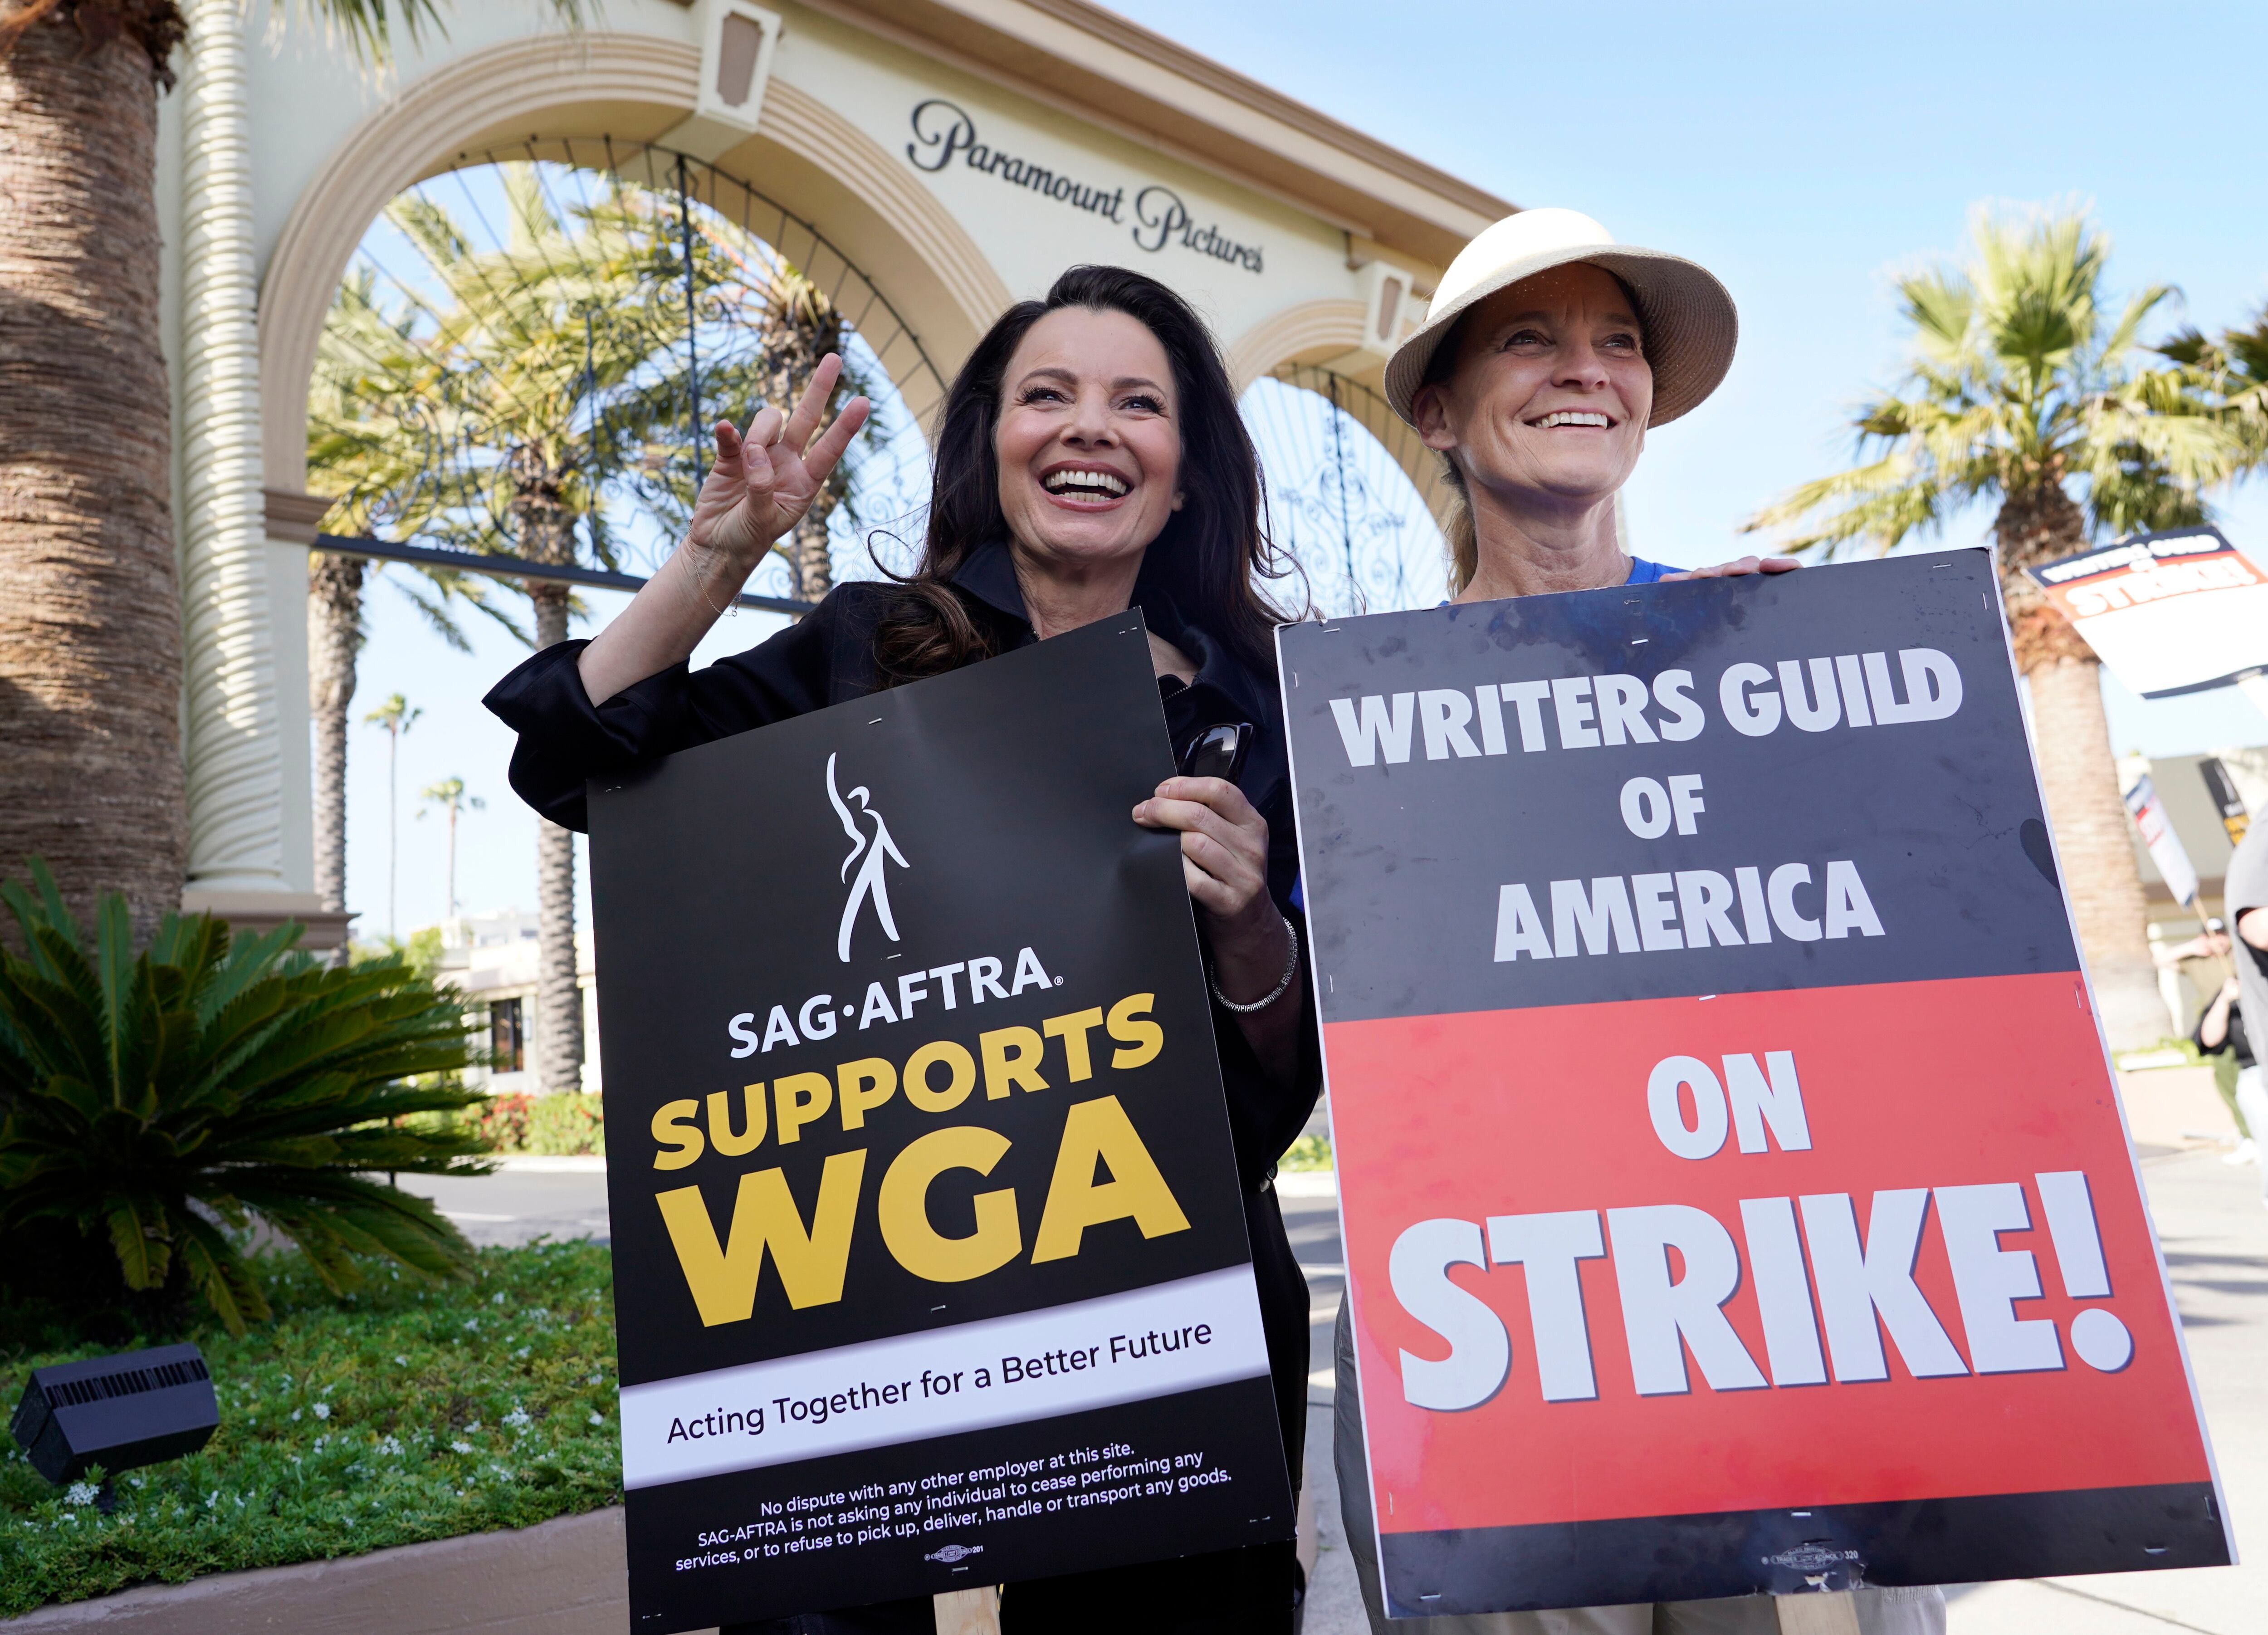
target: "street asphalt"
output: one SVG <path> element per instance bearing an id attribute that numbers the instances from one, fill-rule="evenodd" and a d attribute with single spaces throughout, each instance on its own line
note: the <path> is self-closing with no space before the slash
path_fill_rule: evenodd
<path id="1" fill-rule="evenodd" d="M 2230 1168 L 2210 1148 L 2146 1156 L 2142 1172 L 2166 1256 L 2244 1564 L 2235 1567 L 1985 1584 L 1948 1589 L 1948 1635 L 2162 1635 L 2178 1630 L 2213 1635 L 2257 1635 L 2268 1627 L 2268 1218 L 2257 1167 Z M 1307 1467 L 1319 1543 L 1305 1635 L 1367 1635 L 1344 1543 L 1330 1460 L 1331 1329 L 1345 1280 L 1335 1199 L 1318 1177 L 1286 1177 L 1282 1204 L 1292 1248 L 1307 1271 L 1312 1307 Z M 605 1173 L 587 1160 L 576 1167 L 526 1167 L 525 1160 L 490 1176 L 467 1180 L 405 1179 L 404 1185 L 434 1199 L 476 1244 L 520 1242 L 540 1236 L 605 1238 L 608 1226 Z"/>

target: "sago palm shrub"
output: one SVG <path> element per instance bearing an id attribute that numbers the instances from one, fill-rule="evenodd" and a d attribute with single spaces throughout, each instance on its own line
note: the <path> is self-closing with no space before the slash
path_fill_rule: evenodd
<path id="1" fill-rule="evenodd" d="M 482 1098 L 453 1081 L 475 1054 L 460 1008 L 395 958 L 333 970 L 295 951 L 296 927 L 241 937 L 210 916 L 165 915 L 150 945 L 137 951 L 124 898 L 101 899 L 92 939 L 83 933 L 43 864 L 33 865 L 33 888 L 0 884 L 25 952 L 0 948 L 0 1280 L 91 1313 L 114 1312 L 148 1330 L 178 1326 L 200 1298 L 232 1332 L 269 1312 L 243 1246 L 257 1227 L 296 1246 L 329 1288 L 343 1293 L 362 1280 L 359 1259 L 380 1256 L 437 1277 L 458 1274 L 469 1263 L 470 1246 L 428 1201 L 389 1184 L 389 1174 L 477 1173 L 484 1141 L 450 1116 Z"/>

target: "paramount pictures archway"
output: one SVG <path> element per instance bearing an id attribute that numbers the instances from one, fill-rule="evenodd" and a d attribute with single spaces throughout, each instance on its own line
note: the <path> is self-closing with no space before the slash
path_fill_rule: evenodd
<path id="1" fill-rule="evenodd" d="M 997 313 L 1079 260 L 1138 266 L 1186 292 L 1228 340 L 1240 387 L 1269 375 L 1369 387 L 1458 245 L 1511 206 L 1079 0 L 821 0 L 768 9 L 740 0 L 612 0 L 593 27 L 571 35 L 539 29 L 533 9 L 471 5 L 382 86 L 304 30 L 273 52 L 234 7 L 194 6 L 188 76 L 166 110 L 163 158 L 180 189 L 171 265 L 188 644 L 191 851 L 188 900 L 249 923 L 297 917 L 336 937 L 313 897 L 304 608 L 306 554 L 324 506 L 306 495 L 306 411 L 315 347 L 340 278 L 372 219 L 403 188 L 497 151 L 566 161 L 593 140 L 681 151 L 747 182 L 824 237 L 884 298 L 912 343 L 876 351 L 910 407 L 921 406 Z M 1400 461 L 1430 505 L 1440 501 L 1428 461 Z"/>

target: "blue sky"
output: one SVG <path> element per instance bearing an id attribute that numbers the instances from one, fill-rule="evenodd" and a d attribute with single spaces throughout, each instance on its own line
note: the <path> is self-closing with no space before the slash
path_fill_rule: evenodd
<path id="1" fill-rule="evenodd" d="M 1118 0 L 1135 20 L 1521 205 L 1570 205 L 1599 217 L 1621 238 L 1693 257 L 1724 278 L 1742 310 L 1742 350 L 1725 387 L 1701 411 L 1657 433 L 1631 490 L 1633 542 L 1641 554 L 1686 565 L 1737 554 L 1739 520 L 1787 486 L 1847 462 L 1849 405 L 1896 379 L 1900 339 L 1889 281 L 1896 270 L 1958 251 L 1970 210 L 1982 202 L 2088 202 L 2113 239 L 2112 280 L 2122 291 L 2160 281 L 2181 286 L 2183 317 L 2210 329 L 2242 319 L 2268 299 L 2268 193 L 2248 79 L 2215 68 L 2257 63 L 2268 49 L 2268 8 L 2205 4 L 1839 7 L 1783 4 L 1530 6 L 1458 0 L 1418 7 L 1324 0 Z M 355 717 L 395 689 L 428 711 L 401 746 L 405 792 L 455 773 L 490 804 L 465 820 L 460 892 L 468 910 L 533 904 L 533 821 L 504 782 L 511 737 L 477 706 L 480 694 L 520 655 L 500 633 L 475 632 L 475 653 L 454 655 L 422 629 L 405 601 L 377 586 Z M 2117 747 L 2163 754 L 2268 740 L 2268 723 L 2232 692 L 2144 706 L 2111 689 Z M 350 784 L 350 899 L 367 932 L 384 929 L 387 816 L 383 733 L 357 725 Z M 404 926 L 430 923 L 443 912 L 441 820 L 410 821 L 403 799 L 401 911 Z M 2220 498 L 2222 525 L 2241 547 L 2268 558 L 2268 480 Z M 742 613 L 704 651 L 749 645 L 777 622 Z M 1989 516 L 1957 519 L 1945 542 L 1977 543 Z M 604 618 L 622 601 L 601 593 L 590 604 Z"/>

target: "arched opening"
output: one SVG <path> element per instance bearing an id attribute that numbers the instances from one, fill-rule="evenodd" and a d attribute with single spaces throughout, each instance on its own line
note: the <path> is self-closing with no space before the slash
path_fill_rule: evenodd
<path id="1" fill-rule="evenodd" d="M 687 45 L 637 35 L 593 31 L 569 42 L 552 38 L 526 39 L 469 54 L 404 90 L 342 142 L 299 196 L 269 259 L 260 293 L 264 484 L 274 493 L 304 493 L 306 393 L 323 325 L 351 256 L 387 203 L 416 182 L 474 161 L 484 151 L 520 149 L 555 158 L 556 144 L 612 139 L 629 147 L 652 143 L 696 107 L 700 54 Z M 717 160 L 719 173 L 745 180 L 803 221 L 817 224 L 846 256 L 865 269 L 938 368 L 948 373 L 1011 295 L 968 232 L 873 139 L 798 85 L 776 79 L 767 86 L 757 134 Z"/>
<path id="2" fill-rule="evenodd" d="M 939 370 L 905 316 L 822 230 L 735 175 L 666 149 L 600 136 L 489 149 L 413 185 L 388 203 L 355 252 L 322 333 L 310 401 L 307 484 L 318 497 L 336 497 L 328 531 L 405 544 L 649 576 L 682 535 L 720 417 L 745 423 L 762 403 L 789 407 L 828 352 L 845 359 L 833 403 L 867 395 L 873 417 L 806 519 L 758 571 L 749 588 L 756 595 L 814 602 L 838 578 L 874 574 L 865 538 L 893 539 L 928 491 L 926 425 L 945 389 Z M 482 601 L 486 590 L 455 572 L 431 575 L 442 592 Z"/>
<path id="3" fill-rule="evenodd" d="M 387 204 L 350 259 L 315 351 L 306 423 L 306 485 L 331 505 L 326 531 L 371 546 L 446 554 L 394 569 L 386 578 L 460 648 L 470 614 L 487 614 L 541 649 L 568 638 L 576 592 L 519 571 L 532 564 L 645 578 L 683 537 L 713 449 L 709 427 L 797 399 L 828 352 L 846 359 L 830 408 L 858 392 L 875 402 L 869 431 L 749 585 L 755 593 L 811 603 L 840 578 L 871 577 L 894 560 L 928 490 L 927 424 L 945 383 L 914 327 L 866 272 L 819 226 L 729 172 L 658 146 L 596 136 L 480 150 L 411 185 Z M 459 915 L 452 803 L 450 886 L 434 956 L 458 958 L 520 1073 L 500 1075 L 497 1089 L 591 1087 L 592 947 L 576 931 L 578 863 L 572 838 L 545 823 L 535 835 L 537 914 Z M 363 624 L 364 556 L 332 543 L 313 572 L 317 877 L 344 893 L 347 748 Z M 401 819 L 389 777 L 387 834 Z M 396 928 L 389 860 L 388 932 Z"/>
<path id="4" fill-rule="evenodd" d="M 1434 507 L 1438 501 L 1418 486 L 1438 484 L 1434 456 L 1370 385 L 1319 364 L 1285 364 L 1250 384 L 1241 402 L 1267 473 L 1273 536 L 1301 561 L 1315 609 L 1332 617 L 1432 605 L 1447 597 L 1447 549 Z"/>

